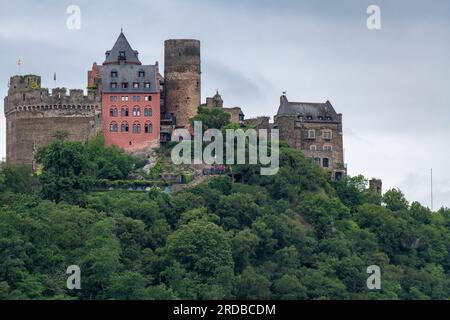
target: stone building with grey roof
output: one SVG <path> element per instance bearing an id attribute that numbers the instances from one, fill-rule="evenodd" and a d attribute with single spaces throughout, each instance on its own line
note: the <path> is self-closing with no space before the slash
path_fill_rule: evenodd
<path id="1" fill-rule="evenodd" d="M 274 118 L 274 123 L 273 127 L 279 129 L 280 139 L 288 143 L 290 147 L 302 151 L 304 155 L 313 159 L 317 165 L 319 165 L 329 172 L 329 176 L 331 180 L 338 180 L 346 175 L 346 166 L 344 162 L 343 137 L 342 124 L 342 114 L 336 112 L 329 100 L 324 103 L 290 102 L 284 94 L 280 97 L 280 104 L 277 114 Z"/>

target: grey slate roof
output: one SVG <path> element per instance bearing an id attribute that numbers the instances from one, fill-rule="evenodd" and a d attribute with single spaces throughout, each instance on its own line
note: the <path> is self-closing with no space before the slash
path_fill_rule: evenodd
<path id="1" fill-rule="evenodd" d="M 158 92 L 156 65 L 144 65 L 122 64 L 120 65 L 108 65 L 98 66 L 103 88 L 103 92 L 108 93 L 120 92 L 127 93 L 154 93 Z M 111 77 L 111 71 L 117 71 L 119 77 L 113 78 Z M 121 86 L 123 82 L 128 82 L 128 88 L 124 90 Z M 145 71 L 145 77 L 139 77 L 139 71 Z M 117 83 L 117 88 L 111 88 L 111 82 Z M 133 83 L 139 83 L 139 89 L 133 88 Z M 150 88 L 145 88 L 144 85 L 147 81 L 150 83 Z"/>
<path id="2" fill-rule="evenodd" d="M 289 102 L 287 98 L 283 95 L 280 99 L 280 105 L 276 116 L 284 115 L 299 116 L 304 116 L 306 121 L 308 117 L 312 117 L 312 121 L 318 121 L 322 120 L 327 121 L 327 116 L 329 121 L 330 116 L 332 121 L 336 121 L 338 117 L 336 112 L 332 104 L 328 101 L 324 103 L 293 102 Z M 318 118 L 322 116 L 322 119 Z"/>
<path id="3" fill-rule="evenodd" d="M 122 31 L 112 49 L 106 52 L 106 59 L 103 64 L 119 63 L 119 55 L 121 51 L 125 52 L 126 62 L 127 63 L 141 64 L 138 58 L 138 51 L 133 50 L 131 46 Z"/>
<path id="4" fill-rule="evenodd" d="M 138 52 L 132 49 L 123 32 L 121 32 L 116 42 L 111 50 L 107 52 L 105 61 L 102 66 L 98 66 L 101 79 L 103 92 L 108 93 L 154 93 L 158 92 L 159 86 L 157 82 L 157 65 L 142 65 L 138 58 Z M 120 51 L 125 52 L 126 60 L 119 60 Z M 139 71 L 144 71 L 145 75 L 144 77 L 139 77 Z M 128 88 L 124 89 L 122 87 L 122 83 L 126 83 L 128 83 Z M 118 88 L 111 88 L 111 83 L 116 83 Z M 133 88 L 133 83 L 139 83 L 139 88 Z M 112 77 L 112 71 L 117 72 L 117 77 Z M 145 88 L 145 83 L 150 83 L 150 88 Z"/>

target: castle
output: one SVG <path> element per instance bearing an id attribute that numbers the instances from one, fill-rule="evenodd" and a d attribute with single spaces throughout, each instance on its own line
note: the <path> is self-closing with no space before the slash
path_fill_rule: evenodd
<path id="1" fill-rule="evenodd" d="M 87 75 L 88 93 L 84 95 L 83 90 L 75 89 L 68 92 L 63 88 L 47 89 L 41 88 L 41 78 L 35 75 L 11 76 L 8 94 L 4 101 L 6 122 L 7 162 L 11 164 L 23 164 L 35 166 L 36 154 L 38 149 L 52 142 L 54 133 L 58 131 L 66 131 L 70 140 L 85 141 L 99 132 L 103 132 L 106 145 L 116 145 L 128 152 L 138 153 L 143 152 L 171 139 L 172 131 L 177 128 L 189 127 L 189 119 L 196 115 L 199 106 L 210 108 L 221 108 L 230 115 L 232 123 L 265 129 L 279 128 L 280 139 L 286 141 L 290 146 L 299 150 L 329 172 L 330 179 L 336 180 L 346 175 L 343 147 L 342 114 L 337 114 L 329 100 L 325 103 L 309 103 L 289 102 L 285 95 L 281 95 L 279 108 L 273 124 L 269 123 L 269 117 L 259 117 L 245 120 L 241 107 L 224 107 L 224 102 L 218 90 L 214 96 L 206 99 L 206 103 L 201 104 L 201 72 L 200 41 L 190 39 L 165 40 L 164 76 L 160 75 L 158 63 L 143 65 L 139 58 L 139 52 L 133 49 L 122 31 L 111 50 L 106 51 L 105 60 L 101 65 L 94 63 Z"/>
<path id="2" fill-rule="evenodd" d="M 345 176 L 347 172 L 344 162 L 342 119 L 342 114 L 338 114 L 330 102 L 320 103 L 290 102 L 284 94 L 280 97 L 280 105 L 274 120 L 274 128 L 279 128 L 280 139 L 288 143 L 290 147 L 300 150 L 308 157 L 314 159 L 315 163 L 328 171 L 330 180 L 338 180 Z"/>
<path id="3" fill-rule="evenodd" d="M 106 145 L 116 145 L 129 152 L 144 152 L 162 142 L 170 140 L 171 132 L 176 128 L 189 126 L 189 119 L 197 113 L 201 98 L 201 81 L 200 44 L 199 40 L 181 39 L 165 41 L 165 69 L 164 78 L 159 72 L 159 63 L 143 65 L 139 58 L 139 53 L 131 47 L 122 31 L 112 49 L 107 51 L 105 59 L 101 66 L 94 63 L 88 74 L 88 92 L 86 96 L 80 88 L 69 92 L 64 88 L 46 89 L 41 87 L 41 77 L 36 75 L 14 76 L 10 78 L 8 94 L 4 101 L 6 122 L 6 161 L 11 164 L 35 165 L 37 150 L 53 141 L 54 132 L 65 131 L 69 134 L 68 140 L 85 141 L 102 130 Z"/>

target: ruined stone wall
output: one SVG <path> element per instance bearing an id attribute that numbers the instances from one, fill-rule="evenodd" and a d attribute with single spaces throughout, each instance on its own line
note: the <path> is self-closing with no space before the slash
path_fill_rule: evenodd
<path id="1" fill-rule="evenodd" d="M 6 135 L 7 162 L 11 164 L 21 164 L 32 165 L 38 150 L 52 142 L 54 133 L 58 131 L 67 131 L 69 135 L 68 139 L 75 141 L 84 141 L 101 130 L 101 107 L 99 95 L 95 92 L 90 92 L 88 96 L 83 95 L 83 90 L 70 90 L 70 94 L 66 95 L 66 90 L 60 88 L 52 89 L 51 95 L 47 89 L 40 88 L 40 77 L 31 75 L 29 76 L 16 76 L 11 78 L 8 95 L 5 99 Z"/>
<path id="2" fill-rule="evenodd" d="M 369 181 L 369 189 L 373 192 L 381 196 L 382 196 L 382 181 L 381 179 L 373 178 Z"/>
<path id="3" fill-rule="evenodd" d="M 223 108 L 223 111 L 226 113 L 230 114 L 230 122 L 233 124 L 240 124 L 240 115 L 242 112 L 241 108 L 237 107 L 232 107 L 234 108 Z"/>
<path id="4" fill-rule="evenodd" d="M 175 117 L 177 126 L 189 126 L 189 119 L 197 114 L 197 110 L 201 103 L 201 75 L 200 52 L 200 41 L 196 40 L 165 40 L 165 83 L 164 87 L 165 93 L 163 117 L 167 118 L 172 115 Z"/>
<path id="5" fill-rule="evenodd" d="M 255 118 L 245 119 L 245 125 L 252 128 L 259 130 L 260 129 L 264 129 L 269 130 L 270 128 L 270 122 L 269 124 L 270 117 L 262 116 Z"/>

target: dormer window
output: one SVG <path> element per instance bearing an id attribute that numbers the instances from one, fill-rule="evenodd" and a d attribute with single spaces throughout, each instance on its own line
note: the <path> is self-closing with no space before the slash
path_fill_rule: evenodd
<path id="1" fill-rule="evenodd" d="M 111 78 L 117 78 L 118 76 L 118 72 L 116 71 L 111 71 Z"/>
<path id="2" fill-rule="evenodd" d="M 313 119 L 312 116 L 307 116 L 307 120 L 312 120 Z"/>
<path id="3" fill-rule="evenodd" d="M 320 120 L 324 120 L 323 116 L 319 116 L 318 119 Z"/>
<path id="4" fill-rule="evenodd" d="M 327 120 L 331 121 L 332 119 L 332 117 L 328 116 L 327 115 L 326 120 Z"/>
<path id="5" fill-rule="evenodd" d="M 125 51 L 120 51 L 119 54 L 119 60 L 126 60 L 126 55 Z"/>
<path id="6" fill-rule="evenodd" d="M 128 87 L 128 82 L 123 82 L 122 85 L 122 89 L 127 89 Z"/>
<path id="7" fill-rule="evenodd" d="M 139 83 L 138 82 L 134 82 L 133 84 L 133 88 L 136 89 L 140 88 L 139 87 Z"/>
<path id="8" fill-rule="evenodd" d="M 150 88 L 150 82 L 145 82 L 144 87 L 146 88 Z"/>
<path id="9" fill-rule="evenodd" d="M 304 121 L 304 117 L 301 115 L 298 116 L 298 121 L 303 122 Z"/>
<path id="10" fill-rule="evenodd" d="M 116 89 L 117 87 L 117 83 L 115 82 L 111 82 L 110 85 L 111 89 Z"/>
<path id="11" fill-rule="evenodd" d="M 138 77 L 142 78 L 145 77 L 145 71 L 142 71 L 142 70 L 138 72 Z"/>

